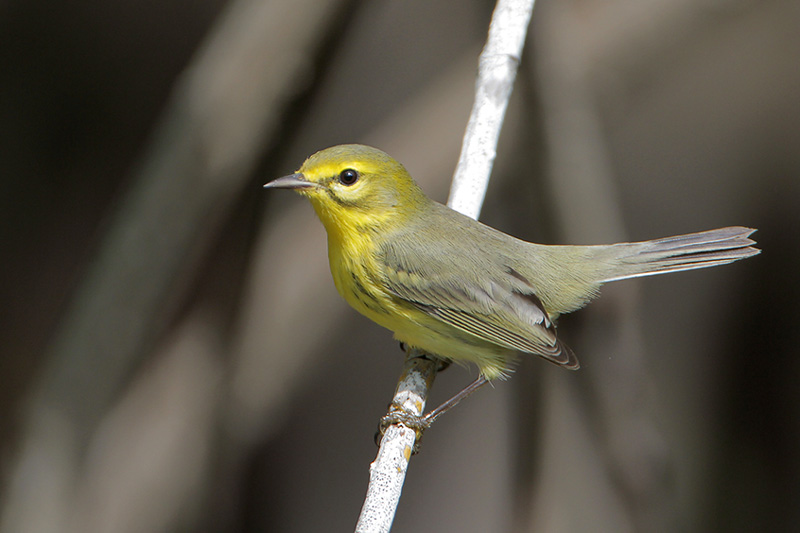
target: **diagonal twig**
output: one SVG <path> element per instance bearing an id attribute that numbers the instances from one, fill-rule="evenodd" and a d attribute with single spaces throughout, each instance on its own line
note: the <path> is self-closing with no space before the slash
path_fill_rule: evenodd
<path id="1" fill-rule="evenodd" d="M 497 143 L 514 82 L 535 0 L 499 0 L 492 16 L 487 42 L 480 57 L 475 99 L 462 145 L 462 151 L 452 184 L 448 205 L 452 208 L 474 218 L 478 217 L 484 198 L 496 152 Z M 400 424 L 392 424 L 385 433 L 376 460 L 371 464 L 368 492 L 355 530 L 360 533 L 389 531 L 396 511 L 412 450 L 417 438 L 416 432 Z M 424 410 L 429 388 L 436 374 L 437 361 L 418 357 L 418 353 L 410 350 L 392 404 L 401 406 L 411 397 L 415 398 L 410 414 L 420 416 Z"/>

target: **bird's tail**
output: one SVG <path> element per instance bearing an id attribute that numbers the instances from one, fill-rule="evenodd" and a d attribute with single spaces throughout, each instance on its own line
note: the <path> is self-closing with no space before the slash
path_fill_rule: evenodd
<path id="1" fill-rule="evenodd" d="M 751 246 L 756 243 L 748 237 L 756 230 L 744 227 L 728 227 L 713 230 L 658 239 L 642 242 L 624 243 L 603 247 L 599 259 L 609 266 L 608 271 L 602 275 L 601 283 L 637 277 L 715 266 L 729 263 L 758 254 L 760 250 Z"/>

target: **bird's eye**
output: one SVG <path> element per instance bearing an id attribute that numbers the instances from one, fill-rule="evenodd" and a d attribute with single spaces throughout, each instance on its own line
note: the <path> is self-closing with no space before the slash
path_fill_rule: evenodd
<path id="1" fill-rule="evenodd" d="M 357 171 L 353 169 L 344 169 L 339 175 L 338 179 L 341 184 L 348 186 L 352 185 L 358 180 L 359 176 Z"/>

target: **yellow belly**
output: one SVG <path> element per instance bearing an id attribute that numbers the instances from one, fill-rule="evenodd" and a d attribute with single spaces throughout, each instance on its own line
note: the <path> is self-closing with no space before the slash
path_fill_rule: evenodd
<path id="1" fill-rule="evenodd" d="M 482 374 L 490 380 L 506 375 L 515 356 L 514 351 L 486 341 L 428 315 L 410 303 L 399 298 L 387 291 L 380 281 L 380 275 L 383 267 L 376 262 L 374 255 L 340 245 L 329 247 L 330 266 L 336 288 L 345 300 L 356 310 L 378 324 L 394 332 L 395 338 L 409 346 L 418 348 L 427 353 L 462 363 L 475 363 Z"/>

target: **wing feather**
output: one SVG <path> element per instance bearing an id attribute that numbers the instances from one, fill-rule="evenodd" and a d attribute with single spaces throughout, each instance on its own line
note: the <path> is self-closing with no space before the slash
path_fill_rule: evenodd
<path id="1" fill-rule="evenodd" d="M 509 349 L 538 355 L 558 364 L 577 369 L 578 363 L 572 351 L 557 338 L 555 327 L 529 282 L 514 269 L 500 264 L 480 278 L 475 275 L 476 266 L 466 259 L 462 261 L 443 250 L 435 256 L 428 256 L 422 267 L 411 268 L 407 257 L 394 246 L 384 252 L 383 262 L 387 267 L 384 277 L 384 284 L 391 293 L 438 320 L 481 339 Z"/>

